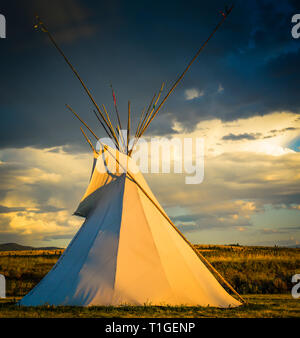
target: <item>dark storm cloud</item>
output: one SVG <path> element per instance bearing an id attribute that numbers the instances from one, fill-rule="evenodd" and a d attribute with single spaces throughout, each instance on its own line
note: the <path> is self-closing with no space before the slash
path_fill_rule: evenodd
<path id="1" fill-rule="evenodd" d="M 32 211 L 30 212 L 39 213 L 43 213 L 56 212 L 64 210 L 67 210 L 64 208 L 58 208 L 53 206 L 47 205 L 43 205 L 37 210 Z"/>
<path id="2" fill-rule="evenodd" d="M 42 240 L 45 241 L 50 241 L 60 239 L 68 239 L 68 240 L 72 239 L 74 235 L 72 234 L 67 234 L 65 235 L 56 235 L 48 236 L 44 236 Z"/>
<path id="3" fill-rule="evenodd" d="M 270 229 L 271 228 L 266 228 L 261 230 L 261 233 L 266 234 L 271 234 L 271 235 L 276 233 L 277 234 L 289 234 L 300 231 L 300 228 L 295 226 L 289 226 L 285 227 L 281 227 Z"/>
<path id="4" fill-rule="evenodd" d="M 4 214 L 12 212 L 25 211 L 26 209 L 27 208 L 13 207 L 7 207 L 0 205 L 0 214 L 4 213 Z"/>
<path id="5" fill-rule="evenodd" d="M 79 136 L 78 124 L 65 109 L 65 103 L 71 104 L 74 109 L 84 117 L 100 136 L 104 135 L 92 113 L 92 105 L 71 72 L 43 33 L 34 31 L 32 27 L 34 13 L 39 13 L 51 29 L 59 42 L 92 91 L 99 104 L 105 103 L 109 110 L 113 111 L 110 83 L 114 85 L 122 118 L 126 121 L 127 101 L 131 100 L 134 121 L 163 81 L 167 80 L 167 90 L 220 18 L 218 11 L 224 7 L 224 1 L 166 1 L 162 2 L 114 1 L 107 2 L 74 0 L 58 1 L 43 1 L 31 0 L 24 2 L 14 0 L 3 4 L 1 10 L 7 19 L 7 39 L 0 40 L 1 50 L 0 71 L 1 75 L 0 108 L 1 116 L 0 147 L 22 147 L 30 145 L 38 147 L 49 147 L 68 144 L 75 149 L 84 142 Z M 179 121 L 185 130 L 192 130 L 199 121 L 216 117 L 226 121 L 269 113 L 274 110 L 288 110 L 299 112 L 300 102 L 297 83 L 300 76 L 299 57 L 299 42 L 291 38 L 291 16 L 299 10 L 295 1 L 276 2 L 248 0 L 237 2 L 234 10 L 225 24 L 209 44 L 184 80 L 169 99 L 148 133 L 163 134 L 173 133 L 172 122 Z M 184 94 L 189 88 L 197 88 L 205 93 L 200 99 L 187 101 Z"/>
<path id="6" fill-rule="evenodd" d="M 286 127 L 288 128 L 279 129 L 281 130 L 274 129 L 269 132 L 275 134 L 282 133 L 283 133 L 287 131 L 293 131 L 298 129 L 299 128 L 291 127 Z"/>
<path id="7" fill-rule="evenodd" d="M 57 212 L 62 210 L 66 210 L 63 208 L 57 208 L 52 206 L 46 205 L 40 207 L 39 209 L 35 210 L 31 210 L 27 208 L 21 207 L 8 207 L 0 205 L 0 214 L 3 214 L 15 212 L 29 211 L 33 213 L 40 213 Z"/>
<path id="8" fill-rule="evenodd" d="M 222 137 L 223 140 L 230 140 L 234 141 L 245 140 L 254 140 L 259 138 L 263 135 L 260 133 L 251 133 L 233 134 L 231 133 Z"/>
<path id="9" fill-rule="evenodd" d="M 173 217 L 171 218 L 181 231 L 195 231 L 207 229 L 219 229 L 228 227 L 248 227 L 252 225 L 249 219 L 242 217 L 237 220 L 233 219 L 234 212 L 232 210 L 228 211 L 216 212 L 215 214 L 205 213 L 189 215 L 184 215 Z"/>

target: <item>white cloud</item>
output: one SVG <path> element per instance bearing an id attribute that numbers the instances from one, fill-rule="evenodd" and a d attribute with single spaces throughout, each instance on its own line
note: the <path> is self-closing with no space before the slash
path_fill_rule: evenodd
<path id="1" fill-rule="evenodd" d="M 194 88 L 189 89 L 185 90 L 185 99 L 187 100 L 191 100 L 204 96 L 204 92 L 205 91 Z"/>
<path id="2" fill-rule="evenodd" d="M 204 137 L 206 148 L 206 155 L 212 155 L 216 156 L 225 153 L 249 152 L 266 154 L 276 156 L 294 152 L 293 150 L 288 148 L 290 142 L 299 136 L 300 126 L 300 120 L 295 119 L 295 114 L 288 112 L 276 112 L 263 116 L 256 116 L 245 119 L 240 119 L 233 122 L 223 122 L 217 119 L 200 122 L 192 133 L 188 134 L 181 134 L 176 136 L 185 137 Z M 237 138 L 242 135 L 256 135 L 252 138 Z M 236 139 L 226 139 L 230 136 L 237 136 Z"/>

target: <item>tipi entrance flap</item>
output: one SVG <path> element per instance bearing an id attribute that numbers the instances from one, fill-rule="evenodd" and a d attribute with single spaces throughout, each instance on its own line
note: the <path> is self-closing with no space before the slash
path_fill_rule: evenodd
<path id="1" fill-rule="evenodd" d="M 103 304 L 93 286 L 97 285 L 97 289 L 103 289 L 100 280 L 97 281 L 90 267 L 94 267 L 97 273 L 101 275 L 101 282 L 105 281 L 106 299 L 110 289 L 113 290 L 120 225 L 121 224 L 122 204 L 124 188 L 124 179 L 117 182 L 114 182 L 110 187 L 110 191 L 98 201 L 98 206 L 85 221 L 57 263 L 41 282 L 28 294 L 20 301 L 20 305 L 42 305 L 46 303 L 56 305 L 88 305 L 98 296 L 99 304 Z M 101 274 L 102 268 L 105 270 L 105 274 Z M 86 285 L 90 283 L 90 287 Z M 107 301 L 110 302 L 111 298 Z"/>

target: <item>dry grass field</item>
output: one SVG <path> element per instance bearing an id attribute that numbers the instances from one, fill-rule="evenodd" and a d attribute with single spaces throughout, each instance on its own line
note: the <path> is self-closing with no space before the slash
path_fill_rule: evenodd
<path id="1" fill-rule="evenodd" d="M 144 306 L 132 307 L 134 306 L 107 307 L 103 306 L 83 307 L 60 306 L 56 307 L 51 306 L 35 307 L 20 307 L 15 305 L 16 299 L 8 299 L 0 301 L 0 318 L 100 318 L 194 318 L 288 318 L 300 318 L 300 300 L 293 299 L 290 294 L 284 295 L 280 294 L 276 295 L 243 295 L 249 304 L 236 308 L 226 309 L 200 307 L 187 307 L 181 306 L 177 307 L 165 306 Z"/>
<path id="2" fill-rule="evenodd" d="M 291 277 L 295 274 L 300 272 L 300 249 L 273 247 L 247 247 L 235 245 L 230 246 L 210 245 L 196 245 L 198 249 L 234 287 L 249 303 L 237 309 L 224 309 L 193 307 L 164 307 L 150 306 L 132 307 L 128 306 L 114 307 L 91 307 L 87 308 L 75 307 L 57 307 L 21 308 L 15 305 L 16 301 L 34 287 L 53 266 L 61 254 L 62 250 L 9 251 L 0 253 L 0 273 L 6 276 L 7 284 L 7 298 L 0 301 L 0 317 L 300 317 L 300 299 L 293 299 L 291 295 Z"/>

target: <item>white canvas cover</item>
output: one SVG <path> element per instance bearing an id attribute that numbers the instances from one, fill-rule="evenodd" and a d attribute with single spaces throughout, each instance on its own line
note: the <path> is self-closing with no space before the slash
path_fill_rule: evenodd
<path id="1" fill-rule="evenodd" d="M 20 301 L 21 305 L 33 306 L 46 304 L 57 305 L 120 305 L 124 304 L 137 305 L 194 305 L 223 307 L 236 306 L 242 304 L 227 293 L 201 261 L 192 249 L 161 214 L 152 202 L 126 174 L 119 171 L 129 163 L 130 172 L 159 208 L 164 212 L 148 186 L 143 176 L 129 157 L 109 148 L 101 148 L 99 155 L 95 154 L 95 161 L 89 186 L 75 213 L 86 218 L 84 223 L 54 267 L 38 285 Z M 122 166 L 116 165 L 115 155 Z"/>

